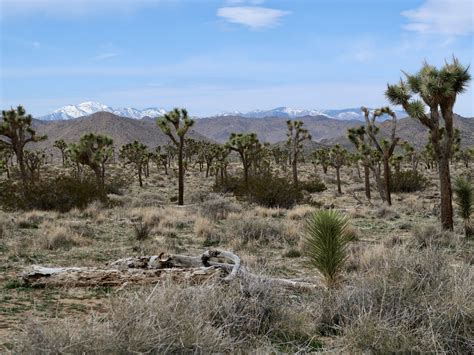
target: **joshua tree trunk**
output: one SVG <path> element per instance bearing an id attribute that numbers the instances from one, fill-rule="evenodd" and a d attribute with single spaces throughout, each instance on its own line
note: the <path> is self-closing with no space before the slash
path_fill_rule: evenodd
<path id="1" fill-rule="evenodd" d="M 138 170 L 139 186 L 142 187 L 143 187 L 142 176 L 142 166 L 139 166 Z"/>
<path id="2" fill-rule="evenodd" d="M 341 186 L 340 175 L 340 167 L 336 167 L 336 173 L 337 183 L 338 193 L 342 194 Z"/>
<path id="3" fill-rule="evenodd" d="M 384 164 L 384 188 L 385 192 L 386 200 L 389 206 L 393 203 L 391 203 L 390 183 L 390 168 L 389 159 L 386 155 L 384 158 L 383 166 Z"/>
<path id="4" fill-rule="evenodd" d="M 295 187 L 298 187 L 298 179 L 297 164 L 297 160 L 296 155 L 294 155 L 292 161 L 292 169 L 293 179 L 293 183 Z"/>
<path id="5" fill-rule="evenodd" d="M 364 171 L 365 189 L 365 193 L 368 200 L 372 199 L 371 198 L 370 183 L 370 171 L 368 166 L 366 165 L 364 165 Z"/>
<path id="6" fill-rule="evenodd" d="M 438 165 L 438 169 L 440 182 L 441 206 L 441 222 L 444 229 L 453 230 L 453 218 L 452 197 L 452 193 L 451 180 L 449 166 L 449 159 L 443 158 L 445 159 L 441 159 Z"/>
<path id="7" fill-rule="evenodd" d="M 178 180 L 178 205 L 184 205 L 184 175 L 183 156 L 184 138 L 182 135 L 180 138 L 178 153 L 178 163 L 179 167 Z"/>

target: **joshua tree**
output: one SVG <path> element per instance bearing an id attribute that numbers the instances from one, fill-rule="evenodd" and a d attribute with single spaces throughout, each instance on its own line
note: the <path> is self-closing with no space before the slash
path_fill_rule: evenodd
<path id="1" fill-rule="evenodd" d="M 220 180 L 222 184 L 226 179 L 227 175 L 228 157 L 230 153 L 230 149 L 226 146 L 225 146 L 220 145 L 218 153 L 216 157 L 215 169 L 216 179 L 216 186 L 218 183 L 218 177 L 220 173 Z"/>
<path id="2" fill-rule="evenodd" d="M 244 181 L 246 186 L 248 187 L 249 170 L 255 155 L 256 150 L 258 150 L 260 146 L 260 143 L 255 133 L 243 134 L 231 133 L 229 140 L 226 144 L 227 148 L 238 153 L 240 157 L 243 166 L 244 176 Z"/>
<path id="3" fill-rule="evenodd" d="M 178 205 L 184 205 L 184 168 L 183 159 L 185 136 L 189 129 L 195 122 L 189 117 L 186 109 L 175 108 L 175 109 L 169 112 L 163 116 L 157 119 L 157 124 L 163 132 L 165 134 L 169 137 L 178 150 Z"/>
<path id="4" fill-rule="evenodd" d="M 333 288 L 338 285 L 341 273 L 345 262 L 347 258 L 347 247 L 351 239 L 352 235 L 349 231 L 347 218 L 334 210 L 320 210 L 313 215 L 308 221 L 306 227 L 306 249 L 311 262 L 325 278 L 328 288 Z"/>
<path id="5" fill-rule="evenodd" d="M 62 161 L 62 165 L 65 166 L 66 151 L 68 146 L 66 142 L 62 139 L 60 139 L 54 141 L 53 146 L 54 147 L 58 148 L 61 152 Z"/>
<path id="6" fill-rule="evenodd" d="M 217 158 L 220 153 L 220 145 L 216 144 L 208 143 L 204 143 L 202 148 L 203 152 L 202 152 L 204 160 L 205 160 L 206 164 L 206 177 L 210 176 L 209 175 L 210 169 L 214 160 Z"/>
<path id="7" fill-rule="evenodd" d="M 289 147 L 290 156 L 292 166 L 293 182 L 296 188 L 298 185 L 298 176 L 297 165 L 301 151 L 303 147 L 303 141 L 307 140 L 311 140 L 311 136 L 308 131 L 302 127 L 304 123 L 301 121 L 296 121 L 288 120 L 287 123 L 288 131 L 287 135 L 288 139 L 287 143 Z"/>
<path id="8" fill-rule="evenodd" d="M 361 162 L 364 168 L 364 173 L 365 193 L 368 200 L 372 199 L 371 198 L 370 181 L 370 170 L 371 160 L 367 153 L 367 147 L 365 139 L 366 133 L 364 125 L 357 128 L 352 128 L 348 129 L 348 136 L 349 140 L 353 143 L 358 151 Z"/>
<path id="9" fill-rule="evenodd" d="M 113 140 L 105 135 L 96 135 L 92 133 L 82 135 L 79 144 L 71 144 L 68 149 L 71 161 L 75 162 L 78 167 L 81 165 L 88 165 L 93 171 L 95 173 L 98 186 L 101 193 L 105 193 L 105 164 L 112 157 L 113 149 Z"/>
<path id="10" fill-rule="evenodd" d="M 452 189 L 449 163 L 451 158 L 454 133 L 453 121 L 454 117 L 453 109 L 457 96 L 465 91 L 471 78 L 468 69 L 461 64 L 455 57 L 452 62 L 446 64 L 440 69 L 425 62 L 420 71 L 413 75 L 405 73 L 406 81 L 400 80 L 400 84 L 388 85 L 385 93 L 392 104 L 401 105 L 410 116 L 418 120 L 430 130 L 430 139 L 438 165 L 438 171 L 440 183 L 441 205 L 441 222 L 444 229 L 453 229 Z M 429 113 L 425 113 L 425 106 L 429 107 Z"/>
<path id="11" fill-rule="evenodd" d="M 470 181 L 466 178 L 458 177 L 455 181 L 454 187 L 454 191 L 456 195 L 456 201 L 459 208 L 459 213 L 464 222 L 465 234 L 467 238 L 474 236 L 474 226 L 471 220 L 471 215 L 474 211 L 474 187 Z"/>
<path id="12" fill-rule="evenodd" d="M 417 171 L 418 169 L 418 165 L 421 159 L 420 154 L 416 151 L 414 147 L 412 146 L 407 142 L 406 141 L 403 145 L 404 153 L 405 151 L 405 157 L 404 155 L 405 160 L 409 162 L 411 166 L 412 171 Z"/>
<path id="13" fill-rule="evenodd" d="M 325 148 L 315 150 L 312 154 L 313 158 L 313 164 L 318 165 L 318 164 L 322 166 L 323 172 L 325 174 L 327 174 L 327 171 L 330 164 L 330 153 L 329 149 Z"/>
<path id="14" fill-rule="evenodd" d="M 329 155 L 330 161 L 331 166 L 335 168 L 336 171 L 337 187 L 339 193 L 342 193 L 341 186 L 340 173 L 340 169 L 345 163 L 346 165 L 347 157 L 347 151 L 344 147 L 343 149 L 339 144 L 337 144 L 331 148 Z"/>
<path id="15" fill-rule="evenodd" d="M 147 146 L 135 140 L 134 142 L 126 144 L 120 149 L 119 156 L 125 165 L 132 164 L 134 167 L 137 173 L 139 181 L 139 186 L 143 188 L 142 176 L 149 158 L 149 154 Z"/>
<path id="16" fill-rule="evenodd" d="M 364 113 L 366 124 L 366 133 L 370 139 L 372 144 L 382 157 L 384 172 L 384 184 L 385 198 L 388 204 L 391 205 L 390 180 L 390 159 L 393 154 L 395 148 L 399 141 L 399 137 L 396 136 L 396 132 L 397 118 L 395 113 L 388 107 L 386 107 L 375 110 L 371 117 L 369 110 L 365 107 L 360 108 Z M 383 139 L 379 141 L 377 138 L 377 133 L 379 132 L 379 128 L 375 124 L 376 119 L 385 114 L 391 116 L 391 134 L 389 140 Z"/>
<path id="17" fill-rule="evenodd" d="M 40 170 L 41 166 L 45 163 L 46 159 L 46 155 L 44 151 L 40 150 L 36 151 L 31 151 L 25 150 L 24 153 L 25 164 L 29 172 L 30 181 L 33 183 L 40 179 Z"/>
<path id="18" fill-rule="evenodd" d="M 2 117 L 3 121 L 0 125 L 0 137 L 3 136 L 2 145 L 6 145 L 8 147 L 15 153 L 20 169 L 21 178 L 24 185 L 26 186 L 28 177 L 24 157 L 24 149 L 27 143 L 32 142 L 40 142 L 48 138 L 45 136 L 37 136 L 35 130 L 31 127 L 32 121 L 32 115 L 26 115 L 26 111 L 22 106 L 18 106 L 17 109 L 13 109 L 6 111 L 2 111 Z"/>
<path id="19" fill-rule="evenodd" d="M 457 153 L 457 158 L 462 161 L 465 167 L 465 168 L 469 168 L 469 164 L 473 159 L 474 161 L 474 147 L 465 147 L 467 148 L 460 149 Z"/>

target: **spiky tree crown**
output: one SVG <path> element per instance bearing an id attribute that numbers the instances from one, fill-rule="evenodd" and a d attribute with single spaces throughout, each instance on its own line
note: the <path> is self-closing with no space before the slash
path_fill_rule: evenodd
<path id="1" fill-rule="evenodd" d="M 23 147 L 29 142 L 39 142 L 47 139 L 47 136 L 37 136 L 35 130 L 31 127 L 32 121 L 32 117 L 30 114 L 26 115 L 26 110 L 21 106 L 19 106 L 15 109 L 7 110 L 2 110 L 2 117 L 3 121 L 0 125 L 0 136 L 5 136 L 11 143 L 15 142 Z M 22 139 L 24 141 L 20 141 L 20 137 L 26 133 L 28 135 Z"/>
<path id="2" fill-rule="evenodd" d="M 157 119 L 157 124 L 164 134 L 166 134 L 177 147 L 179 144 L 179 140 L 185 136 L 191 126 L 192 127 L 194 124 L 194 120 L 189 117 L 186 109 L 176 108 Z"/>

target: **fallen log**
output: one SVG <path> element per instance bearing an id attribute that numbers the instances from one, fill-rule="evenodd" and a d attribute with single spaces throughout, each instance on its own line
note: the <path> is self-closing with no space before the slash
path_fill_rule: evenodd
<path id="1" fill-rule="evenodd" d="M 153 256 L 130 257 L 117 260 L 108 264 L 106 268 L 84 267 L 59 267 L 53 268 L 34 265 L 20 275 L 26 284 L 38 287 L 87 287 L 108 286 L 113 287 L 133 284 L 137 285 L 152 284 L 168 280 L 179 282 L 186 282 L 190 284 L 202 284 L 209 280 L 222 280 L 228 282 L 238 277 L 266 282 L 273 286 L 301 290 L 312 290 L 320 287 L 319 285 L 302 281 L 263 277 L 249 272 L 242 268 L 240 258 L 236 255 L 228 251 L 208 250 L 199 256 L 174 255 L 163 253 Z M 212 261 L 212 259 L 226 259 L 232 261 L 232 264 Z"/>

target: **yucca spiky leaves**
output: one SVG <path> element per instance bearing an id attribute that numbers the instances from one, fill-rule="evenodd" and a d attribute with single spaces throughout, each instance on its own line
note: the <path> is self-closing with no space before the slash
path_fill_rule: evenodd
<path id="1" fill-rule="evenodd" d="M 337 211 L 333 210 L 322 210 L 316 212 L 307 220 L 305 242 L 307 253 L 313 266 L 323 275 L 326 281 L 328 288 L 333 288 L 337 286 L 339 281 L 341 272 L 347 257 L 347 248 L 351 235 L 349 231 L 347 218 Z"/>
<path id="2" fill-rule="evenodd" d="M 460 215 L 463 219 L 464 223 L 466 237 L 472 237 L 474 234 L 474 227 L 470 218 L 471 215 L 474 211 L 474 185 L 467 179 L 462 177 L 458 177 L 455 181 L 454 187 L 454 191 L 456 195 L 456 202 L 458 206 Z"/>

